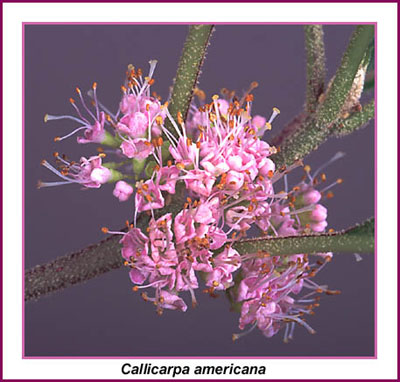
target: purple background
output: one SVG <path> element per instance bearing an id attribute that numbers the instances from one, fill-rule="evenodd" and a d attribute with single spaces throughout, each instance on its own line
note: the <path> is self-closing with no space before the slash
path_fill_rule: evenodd
<path id="1" fill-rule="evenodd" d="M 297 326 L 294 340 L 288 344 L 282 343 L 282 332 L 269 340 L 256 331 L 234 343 L 230 340 L 233 332 L 238 332 L 238 315 L 230 312 L 228 302 L 222 295 L 217 299 L 211 299 L 198 290 L 199 307 L 185 313 L 166 311 L 161 318 L 155 312 L 154 306 L 141 300 L 140 295 L 132 292 L 127 269 L 116 270 L 88 282 L 26 304 L 25 317 L 25 355 L 30 356 L 309 356 L 372 356 L 374 352 L 374 255 L 363 255 L 363 261 L 357 262 L 352 254 L 338 255 L 318 276 L 316 281 L 342 291 L 340 296 L 325 296 L 315 314 L 307 320 L 318 333 L 312 336 L 303 328 Z M 66 134 L 76 125 L 71 121 L 54 121 L 44 125 L 43 114 L 68 114 L 73 112 L 68 100 L 77 86 L 87 90 L 94 80 L 98 82 L 98 95 L 103 103 L 116 111 L 120 96 L 120 89 L 127 64 L 131 63 L 147 72 L 149 59 L 158 59 L 154 88 L 165 100 L 175 72 L 187 30 L 186 25 L 52 26 L 29 25 L 25 27 L 26 84 L 25 137 L 26 157 L 25 264 L 28 268 L 82 248 L 103 238 L 100 227 L 120 228 L 133 212 L 132 202 L 120 203 L 111 195 L 112 187 L 107 185 L 99 190 L 80 191 L 75 185 L 36 190 L 37 179 L 54 180 L 53 175 L 39 165 L 42 158 L 50 159 L 56 149 L 74 159 L 94 153 L 95 145 L 77 146 L 75 138 L 58 143 L 53 142 L 54 136 Z M 217 26 L 203 69 L 200 86 L 210 97 L 224 87 L 243 91 L 254 79 L 261 85 L 255 90 L 254 112 L 268 116 L 273 106 L 280 107 L 281 114 L 274 123 L 274 134 L 302 109 L 305 96 L 305 63 L 303 26 L 222 26 Z M 315 169 L 340 150 L 346 152 L 347 156 L 327 169 L 328 181 L 341 177 L 345 182 L 334 190 L 336 196 L 325 203 L 329 211 L 329 226 L 339 230 L 374 215 L 374 130 L 372 122 L 367 128 L 342 139 L 332 139 L 305 160 Z M 325 26 L 328 79 L 333 75 L 354 27 L 348 26 Z"/>

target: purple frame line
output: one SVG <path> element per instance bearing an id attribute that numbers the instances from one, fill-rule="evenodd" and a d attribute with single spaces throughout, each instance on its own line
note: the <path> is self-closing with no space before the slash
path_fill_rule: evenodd
<path id="1" fill-rule="evenodd" d="M 375 107 L 374 130 L 374 160 L 375 164 L 374 173 L 374 191 L 375 233 L 374 264 L 375 288 L 374 316 L 375 320 L 374 331 L 374 356 L 333 356 L 322 357 L 314 356 L 308 357 L 292 356 L 282 357 L 278 356 L 234 357 L 227 357 L 221 356 L 211 357 L 197 356 L 199 357 L 159 356 L 148 357 L 144 356 L 131 357 L 121 356 L 85 356 L 81 357 L 55 356 L 41 357 L 31 356 L 25 356 L 25 301 L 24 297 L 25 285 L 25 280 L 24 276 L 25 272 L 25 221 L 25 25 L 179 25 L 202 24 L 231 25 L 302 25 L 306 24 L 315 25 L 375 25 L 375 83 L 377 83 L 377 22 L 250 22 L 141 22 L 22 22 L 22 29 L 22 125 L 22 214 L 22 249 L 23 253 L 22 262 L 22 359 L 157 359 L 262 359 L 356 359 L 377 359 L 377 253 L 377 86 L 375 85 L 374 91 Z"/>
<path id="2" fill-rule="evenodd" d="M 22 249 L 23 253 L 22 260 L 22 266 L 23 270 L 22 277 L 22 358 L 26 357 L 25 356 L 25 27 L 22 23 L 22 125 L 23 123 L 22 130 L 22 188 L 23 186 L 22 193 Z"/>
<path id="3" fill-rule="evenodd" d="M 377 22 L 216 22 L 210 21 L 208 22 L 23 22 L 22 24 L 23 26 L 28 25 L 207 25 L 211 24 L 216 25 L 306 25 L 304 24 L 311 25 L 375 25 L 376 27 Z"/>
<path id="4" fill-rule="evenodd" d="M 378 357 L 377 348 L 377 327 L 378 329 L 377 320 L 377 291 L 378 287 L 377 280 L 377 265 L 378 267 L 377 258 L 377 208 L 378 204 L 377 193 L 377 168 L 378 160 L 377 153 L 378 149 L 377 144 L 378 137 L 377 132 L 377 116 L 378 104 L 377 91 L 378 77 L 377 75 L 378 71 L 377 48 L 378 26 L 375 22 L 375 36 L 374 47 L 375 51 L 374 56 L 374 74 L 375 78 L 374 95 L 375 104 L 374 127 L 374 193 L 374 213 L 375 217 L 374 234 L 374 278 L 375 290 L 374 313 L 374 321 L 375 330 L 374 347 L 375 359 L 379 358 Z"/>

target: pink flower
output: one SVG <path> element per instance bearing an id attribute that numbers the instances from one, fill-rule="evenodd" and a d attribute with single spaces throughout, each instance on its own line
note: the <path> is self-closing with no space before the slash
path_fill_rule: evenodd
<path id="1" fill-rule="evenodd" d="M 175 217 L 174 224 L 174 231 L 177 244 L 188 241 L 193 238 L 196 234 L 194 224 L 194 220 L 188 209 L 184 209 Z"/>
<path id="2" fill-rule="evenodd" d="M 217 290 L 224 290 L 228 288 L 233 285 L 233 273 L 240 268 L 241 263 L 240 256 L 237 251 L 229 247 L 228 248 L 224 248 L 223 252 L 216 256 L 213 260 L 214 265 L 214 269 L 206 275 L 206 285 L 212 287 Z"/>
<path id="3" fill-rule="evenodd" d="M 132 283 L 136 284 L 141 285 L 145 282 L 148 277 L 149 273 L 148 271 L 135 269 L 131 269 L 131 270 L 129 273 L 130 278 L 132 282 Z"/>
<path id="4" fill-rule="evenodd" d="M 213 219 L 213 215 L 212 206 L 207 202 L 203 202 L 205 203 L 200 203 L 197 207 L 194 214 L 194 221 L 197 223 L 201 223 L 207 225 L 215 221 L 214 217 Z"/>
<path id="5" fill-rule="evenodd" d="M 95 120 L 94 124 L 90 126 L 87 127 L 84 131 L 84 137 L 77 137 L 77 142 L 81 144 L 90 143 L 100 143 L 104 140 L 105 136 L 105 131 L 104 127 L 105 119 L 105 114 L 104 112 L 100 112 L 100 120 Z"/>
<path id="6" fill-rule="evenodd" d="M 120 147 L 123 154 L 129 158 L 133 158 L 141 160 L 142 159 L 146 159 L 153 152 L 154 148 L 146 139 L 142 138 L 138 138 L 134 139 L 131 139 L 123 141 Z"/>
<path id="7" fill-rule="evenodd" d="M 190 170 L 183 178 L 185 181 L 187 188 L 197 194 L 202 196 L 207 197 L 211 194 L 211 191 L 215 181 L 215 177 L 203 171 L 197 170 Z"/>
<path id="8" fill-rule="evenodd" d="M 115 186 L 113 193 L 113 195 L 119 199 L 119 201 L 127 201 L 132 194 L 133 192 L 133 187 L 124 181 L 118 181 Z"/>
<path id="9" fill-rule="evenodd" d="M 124 134 L 126 134 L 133 138 L 137 138 L 144 137 L 149 126 L 148 124 L 148 120 L 145 114 L 140 112 L 138 112 L 131 114 L 127 114 L 123 117 L 122 117 L 117 125 L 117 130 Z"/>
<path id="10" fill-rule="evenodd" d="M 138 108 L 139 106 L 137 96 L 134 94 L 125 94 L 122 98 L 121 102 L 120 103 L 120 109 L 123 114 L 134 113 L 140 110 Z"/>
<path id="11" fill-rule="evenodd" d="M 164 207 L 164 199 L 162 195 L 159 187 L 151 179 L 145 182 L 141 181 L 136 183 L 137 191 L 135 197 L 135 206 L 137 211 L 139 212 L 157 209 Z"/>
<path id="12" fill-rule="evenodd" d="M 42 161 L 42 165 L 64 180 L 60 182 L 39 182 L 39 187 L 43 187 L 54 186 L 71 183 L 76 183 L 88 188 L 99 188 L 102 184 L 106 183 L 110 180 L 112 175 L 110 170 L 107 168 L 102 166 L 102 160 L 100 156 L 94 156 L 87 159 L 83 157 L 80 160 L 80 164 L 69 162 L 57 155 L 56 158 L 62 163 L 60 166 L 60 171 L 53 167 L 46 161 Z"/>
<path id="13" fill-rule="evenodd" d="M 191 140 L 184 137 L 180 137 L 176 148 L 172 145 L 170 145 L 169 150 L 172 156 L 176 162 L 180 162 L 186 165 L 196 164 L 196 158 L 198 150 L 196 146 Z"/>
<path id="14" fill-rule="evenodd" d="M 149 240 L 148 237 L 143 234 L 140 229 L 136 228 L 131 228 L 123 237 L 120 242 L 123 246 L 121 251 L 123 257 L 127 260 L 131 259 L 131 257 L 147 256 L 148 252 L 148 244 Z"/>
<path id="15" fill-rule="evenodd" d="M 175 189 L 176 183 L 179 177 L 180 170 L 175 166 L 164 166 L 158 171 L 157 176 L 157 181 L 159 185 L 159 187 L 162 191 L 166 191 L 171 194 L 175 194 Z"/>
<path id="16" fill-rule="evenodd" d="M 237 191 L 241 189 L 244 183 L 244 174 L 236 171 L 229 171 L 226 178 L 226 188 L 229 189 Z"/>
<path id="17" fill-rule="evenodd" d="M 183 312 L 187 311 L 187 306 L 184 301 L 180 297 L 175 294 L 170 293 L 164 290 L 163 289 L 160 293 L 159 301 L 159 305 L 161 308 L 173 310 L 179 310 Z"/>
<path id="18" fill-rule="evenodd" d="M 181 261 L 176 269 L 176 282 L 175 287 L 177 291 L 185 291 L 189 290 L 189 291 L 193 292 L 193 290 L 198 288 L 198 283 L 197 279 L 195 275 L 194 269 L 189 261 Z M 194 294 L 192 295 L 192 298 L 195 304 Z"/>
<path id="19" fill-rule="evenodd" d="M 69 119 L 79 123 L 81 126 L 66 135 L 62 137 L 56 137 L 54 141 L 60 141 L 70 137 L 79 131 L 84 130 L 84 137 L 77 137 L 77 142 L 81 144 L 92 143 L 102 143 L 105 138 L 106 134 L 104 127 L 105 121 L 105 114 L 102 110 L 101 112 L 98 104 L 96 90 L 98 84 L 94 83 L 91 91 L 93 95 L 95 111 L 93 112 L 88 108 L 85 102 L 80 89 L 76 87 L 76 91 L 80 99 L 81 104 L 86 112 L 87 116 L 81 112 L 74 99 L 70 97 L 70 102 L 77 113 L 78 117 L 67 115 L 58 116 L 46 114 L 44 119 L 45 123 L 51 120 Z M 95 122 L 90 122 L 91 119 Z"/>
<path id="20" fill-rule="evenodd" d="M 152 219 L 149 226 L 149 235 L 151 243 L 152 255 L 153 259 L 157 262 L 161 258 L 165 260 L 171 261 L 170 265 L 177 263 L 177 257 L 175 249 L 175 245 L 173 241 L 172 224 L 172 217 L 171 213 L 169 213 L 164 215 L 157 220 Z"/>

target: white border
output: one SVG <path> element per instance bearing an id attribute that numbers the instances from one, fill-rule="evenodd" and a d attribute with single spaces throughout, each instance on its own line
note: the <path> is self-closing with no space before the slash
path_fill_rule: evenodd
<path id="1" fill-rule="evenodd" d="M 378 22 L 378 91 L 379 97 L 378 108 L 378 197 L 379 212 L 378 247 L 378 302 L 378 360 L 372 360 L 237 360 L 234 364 L 267 364 L 267 375 L 261 378 L 275 379 L 354 378 L 361 379 L 396 378 L 397 342 L 397 294 L 396 281 L 397 259 L 397 215 L 397 158 L 396 154 L 397 132 L 397 73 L 397 5 L 384 3 L 296 4 L 213 3 L 203 4 L 147 4 L 113 4 L 109 3 L 83 4 L 3 3 L 4 63 L 3 116 L 4 159 L 3 166 L 4 197 L 3 236 L 4 240 L 3 277 L 4 292 L 3 319 L 3 379 L 26 379 L 75 379 L 117 379 L 132 378 L 122 375 L 120 371 L 123 360 L 22 360 L 21 317 L 21 237 L 20 233 L 22 210 L 21 178 L 22 154 L 21 150 L 22 70 L 22 22 L 207 22 Z M 229 365 L 233 360 L 151 360 L 152 364 L 178 365 L 211 364 Z M 192 374 L 188 378 L 197 378 Z"/>

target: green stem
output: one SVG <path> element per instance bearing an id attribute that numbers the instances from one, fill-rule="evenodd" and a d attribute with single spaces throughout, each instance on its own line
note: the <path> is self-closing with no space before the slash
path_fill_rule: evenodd
<path id="1" fill-rule="evenodd" d="M 46 264 L 36 266 L 33 268 L 25 271 L 25 301 L 37 299 L 45 295 L 91 279 L 109 271 L 120 268 L 123 264 L 123 259 L 120 254 L 119 249 L 120 248 L 119 241 L 121 237 L 113 236 L 72 254 L 60 257 Z"/>
<path id="2" fill-rule="evenodd" d="M 305 42 L 307 61 L 307 80 L 306 103 L 306 111 L 313 114 L 316 110 L 318 103 L 319 96 L 324 92 L 324 85 L 326 72 L 325 65 L 325 54 L 324 39 L 323 41 L 324 34 L 322 25 L 307 25 L 304 27 L 305 37 Z"/>
<path id="3" fill-rule="evenodd" d="M 42 265 L 38 265 L 30 269 L 25 271 L 25 301 L 34 300 L 48 294 L 89 280 L 112 270 L 117 269 L 123 266 L 124 260 L 121 255 L 120 235 L 114 235 L 96 244 L 91 245 L 77 252 L 57 258 L 50 262 Z M 183 197 L 181 190 L 177 190 L 177 194 L 164 209 L 156 211 L 156 219 L 168 212 L 175 214 L 180 211 L 182 206 L 181 202 Z M 149 216 L 143 212 L 139 217 L 137 223 L 138 228 L 145 232 L 149 222 Z M 119 230 L 126 231 L 126 228 Z"/>
<path id="4" fill-rule="evenodd" d="M 343 105 L 346 100 L 361 62 L 365 56 L 366 52 L 369 48 L 370 44 L 374 37 L 374 25 L 359 25 L 353 34 L 346 51 L 343 56 L 341 64 L 336 73 L 335 77 L 323 103 L 317 113 L 316 124 L 318 128 L 324 128 L 328 126 L 337 119 Z"/>
<path id="5" fill-rule="evenodd" d="M 35 299 L 47 294 L 93 278 L 123 265 L 123 261 L 120 252 L 119 237 L 114 236 L 90 246 L 73 254 L 61 257 L 49 263 L 35 267 L 25 272 L 25 300 Z M 179 64 L 169 107 L 170 114 L 175 118 L 180 111 L 185 120 L 200 71 L 213 29 L 213 25 L 191 25 Z M 181 209 L 182 195 L 176 195 L 168 207 L 158 212 L 157 216 L 171 211 L 175 213 Z M 144 231 L 147 227 L 149 219 L 147 215 L 142 214 L 138 221 L 138 228 Z M 115 145 L 110 134 L 108 135 L 105 144 Z M 172 128 L 168 120 L 170 130 L 174 135 L 176 131 Z"/>
<path id="6" fill-rule="evenodd" d="M 338 252 L 361 253 L 374 253 L 374 217 L 361 224 L 347 230 L 339 232 L 306 235 L 286 237 L 245 239 L 234 244 L 234 248 L 242 254 L 249 253 L 256 253 L 259 251 L 267 252 L 271 255 L 286 255 L 304 253 L 312 254 L 322 252 Z"/>
<path id="7" fill-rule="evenodd" d="M 354 81 L 355 76 L 374 36 L 374 26 L 370 25 L 362 25 L 357 27 L 344 54 L 341 65 L 338 69 L 324 100 L 317 110 L 316 114 L 308 117 L 305 121 L 302 127 L 285 137 L 279 147 L 280 151 L 272 157 L 278 167 L 285 165 L 290 165 L 299 159 L 303 158 L 324 143 L 329 136 L 331 131 L 330 127 L 336 122 L 346 101 Z"/>
<path id="8" fill-rule="evenodd" d="M 168 108 L 173 118 L 177 118 L 178 111 L 182 114 L 183 121 L 186 119 L 190 104 L 192 99 L 193 93 L 198 81 L 201 67 L 203 63 L 210 38 L 214 28 L 214 25 L 190 25 L 189 31 L 179 63 L 171 98 Z M 178 135 L 173 128 L 169 119 L 166 124 L 170 131 L 176 136 Z"/>
<path id="9" fill-rule="evenodd" d="M 359 112 L 355 112 L 348 117 L 344 120 L 340 120 L 332 127 L 331 132 L 332 135 L 340 137 L 350 134 L 359 129 L 365 126 L 370 120 L 374 118 L 375 114 L 375 101 L 373 100 L 361 108 L 363 109 Z"/>

